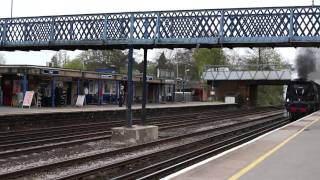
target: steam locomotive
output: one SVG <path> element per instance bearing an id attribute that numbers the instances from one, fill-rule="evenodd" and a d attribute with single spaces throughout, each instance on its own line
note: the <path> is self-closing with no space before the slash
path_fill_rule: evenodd
<path id="1" fill-rule="evenodd" d="M 286 100 L 285 105 L 288 112 L 292 120 L 297 119 L 303 116 L 311 113 L 320 109 L 320 85 L 313 81 L 309 81 L 304 79 L 297 79 L 292 81 L 291 81 L 288 86 L 286 94 Z"/>

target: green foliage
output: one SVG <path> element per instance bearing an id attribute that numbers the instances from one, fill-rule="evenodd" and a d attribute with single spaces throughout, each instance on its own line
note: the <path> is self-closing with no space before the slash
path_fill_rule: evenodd
<path id="1" fill-rule="evenodd" d="M 147 73 L 148 75 L 152 75 L 154 76 L 157 74 L 155 74 L 157 66 L 158 65 L 154 62 L 148 61 L 147 69 Z"/>
<path id="2" fill-rule="evenodd" d="M 195 61 L 195 63 L 199 72 L 202 72 L 207 65 L 224 65 L 228 64 L 228 61 L 222 49 L 215 48 L 211 49 L 203 48 L 199 48 L 194 51 L 193 57 Z"/>
<path id="3" fill-rule="evenodd" d="M 193 57 L 193 51 L 191 50 L 182 49 L 176 51 L 172 60 L 173 68 L 172 68 L 175 73 L 177 77 L 182 77 L 189 80 L 199 80 L 200 78 L 198 69 L 196 65 L 196 63 Z"/>
<path id="4" fill-rule="evenodd" d="M 157 60 L 156 59 L 157 64 L 157 68 L 160 69 L 166 69 L 170 68 L 171 64 L 170 66 L 170 62 L 166 57 L 164 53 L 165 52 L 162 52 Z"/>
<path id="5" fill-rule="evenodd" d="M 269 48 L 258 48 L 247 52 L 247 54 L 244 60 L 246 64 L 253 65 L 266 65 L 271 64 L 280 66 L 285 64 L 282 60 L 280 55 L 276 50 Z M 269 105 L 278 105 L 283 103 L 283 86 L 258 86 L 258 105 L 264 106 Z M 267 66 L 263 66 L 264 70 L 270 70 L 268 69 L 272 67 Z M 256 70 L 256 67 L 252 68 Z"/>
<path id="6" fill-rule="evenodd" d="M 258 95 L 257 100 L 258 100 L 257 104 L 260 106 L 278 105 L 283 104 L 284 100 L 283 95 L 283 86 L 268 86 L 260 85 L 262 86 L 258 86 Z"/>
<path id="7" fill-rule="evenodd" d="M 148 61 L 147 64 L 147 75 L 154 75 L 155 77 L 156 73 L 154 73 L 158 70 L 156 70 L 157 68 L 157 64 L 156 62 Z M 135 61 L 133 65 L 133 70 L 139 74 L 143 73 L 143 60 L 139 62 L 139 63 Z"/>
<path id="8" fill-rule="evenodd" d="M 247 54 L 244 59 L 246 64 L 253 65 L 266 65 L 270 64 L 275 65 L 280 65 L 278 66 L 285 64 L 282 61 L 280 54 L 275 50 L 271 48 L 257 48 L 250 51 L 247 51 Z M 264 66 L 265 69 L 269 67 L 268 66 Z"/>
<path id="9" fill-rule="evenodd" d="M 85 64 L 86 70 L 94 71 L 99 68 L 114 68 L 117 72 L 122 73 L 123 69 L 124 70 L 127 65 L 127 54 L 120 50 L 89 50 L 87 51 L 83 51 L 77 58 L 84 62 Z"/>
<path id="10" fill-rule="evenodd" d="M 56 68 L 60 67 L 60 65 L 56 56 L 53 56 L 51 59 L 52 66 Z"/>
<path id="11" fill-rule="evenodd" d="M 164 52 L 164 50 L 160 55 L 158 59 L 156 59 L 156 67 L 152 70 L 154 70 L 153 74 L 156 75 L 157 75 L 157 70 L 160 69 L 160 70 L 173 71 L 173 64 L 171 62 L 166 56 Z"/>
<path id="12" fill-rule="evenodd" d="M 64 66 L 68 61 L 69 63 L 69 56 L 67 55 L 67 51 L 62 50 L 57 52 L 56 52 L 51 59 L 51 63 L 53 64 L 53 67 L 64 67 Z"/>
<path id="13" fill-rule="evenodd" d="M 63 68 L 74 69 L 81 70 L 85 70 L 83 62 L 80 60 L 82 59 L 76 58 L 72 60 L 67 62 L 67 63 L 63 65 Z"/>
<path id="14" fill-rule="evenodd" d="M 228 64 L 227 59 L 222 49 L 198 49 L 194 50 L 182 49 L 176 49 L 172 51 L 171 57 L 169 54 L 170 60 L 166 56 L 167 53 L 162 52 L 159 57 L 156 61 L 156 68 L 152 64 L 150 69 L 153 68 L 154 70 L 153 74 L 157 74 L 156 73 L 157 68 L 161 69 L 165 69 L 169 71 L 175 72 L 176 76 L 184 79 L 193 80 L 199 80 L 204 67 L 208 65 L 221 65 Z M 150 66 L 150 63 L 147 64 Z"/>

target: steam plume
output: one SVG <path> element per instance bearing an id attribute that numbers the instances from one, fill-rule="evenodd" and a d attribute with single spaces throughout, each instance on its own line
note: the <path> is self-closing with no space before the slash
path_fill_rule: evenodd
<path id="1" fill-rule="evenodd" d="M 298 77 L 304 79 L 308 79 L 308 74 L 316 70 L 316 53 L 315 49 L 309 48 L 301 48 L 299 49 L 298 50 L 298 54 L 295 60 L 296 64 L 297 71 L 298 73 Z"/>

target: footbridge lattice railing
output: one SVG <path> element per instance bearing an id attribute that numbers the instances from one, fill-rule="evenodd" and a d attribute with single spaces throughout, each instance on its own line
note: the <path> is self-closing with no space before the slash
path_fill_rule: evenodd
<path id="1" fill-rule="evenodd" d="M 139 48 L 151 48 L 164 47 L 168 48 L 181 47 L 246 47 L 267 46 L 271 47 L 288 46 L 320 46 L 320 7 L 316 6 L 307 6 L 303 7 L 278 7 L 256 8 L 195 10 L 140 12 L 116 13 L 78 15 L 48 16 L 38 17 L 6 18 L 0 19 L 0 50 L 30 50 L 53 49 L 108 49 L 117 48 L 122 49 L 130 47 Z"/>

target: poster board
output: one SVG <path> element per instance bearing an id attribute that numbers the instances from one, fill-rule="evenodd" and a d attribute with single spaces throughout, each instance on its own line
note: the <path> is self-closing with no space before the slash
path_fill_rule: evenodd
<path id="1" fill-rule="evenodd" d="M 34 91 L 26 91 L 23 101 L 22 108 L 25 106 L 28 106 L 30 109 L 32 102 L 32 100 L 34 95 Z"/>
<path id="2" fill-rule="evenodd" d="M 21 91 L 21 81 L 19 80 L 13 80 L 13 92 L 12 90 L 13 94 L 15 94 L 22 92 Z"/>
<path id="3" fill-rule="evenodd" d="M 78 95 L 76 103 L 76 106 L 81 107 L 83 107 L 85 98 L 85 95 Z"/>

